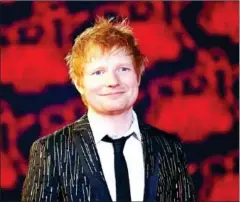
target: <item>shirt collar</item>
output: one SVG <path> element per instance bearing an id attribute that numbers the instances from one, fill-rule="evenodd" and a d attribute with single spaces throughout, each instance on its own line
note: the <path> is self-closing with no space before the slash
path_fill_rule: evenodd
<path id="1" fill-rule="evenodd" d="M 88 111 L 88 118 L 91 129 L 93 133 L 94 139 L 96 144 L 100 142 L 104 136 L 108 134 L 110 137 L 111 135 L 107 129 L 108 127 L 100 117 L 96 116 L 96 114 L 90 111 Z M 140 141 L 142 140 L 141 135 L 139 127 L 138 120 L 137 116 L 134 110 L 132 110 L 132 123 L 129 129 L 123 136 L 127 136 L 133 133 L 134 133 L 134 137 Z"/>

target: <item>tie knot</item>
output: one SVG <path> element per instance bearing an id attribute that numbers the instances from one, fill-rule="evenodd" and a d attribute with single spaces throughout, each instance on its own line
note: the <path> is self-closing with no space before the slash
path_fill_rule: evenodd
<path id="1" fill-rule="evenodd" d="M 123 151 L 124 146 L 126 141 L 131 135 L 117 139 L 114 139 L 110 138 L 107 134 L 102 140 L 106 142 L 112 143 L 113 144 L 114 152 L 117 153 L 122 153 Z"/>

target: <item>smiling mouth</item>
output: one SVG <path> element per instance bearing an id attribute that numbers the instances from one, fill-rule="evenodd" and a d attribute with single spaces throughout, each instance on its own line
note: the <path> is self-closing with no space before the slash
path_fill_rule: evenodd
<path id="1" fill-rule="evenodd" d="M 104 94 L 101 96 L 105 96 L 116 95 L 123 94 L 125 92 L 112 92 L 110 93 Z"/>

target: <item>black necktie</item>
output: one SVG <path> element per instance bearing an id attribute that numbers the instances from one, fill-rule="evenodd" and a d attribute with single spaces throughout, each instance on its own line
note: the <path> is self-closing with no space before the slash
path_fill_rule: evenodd
<path id="1" fill-rule="evenodd" d="M 112 139 L 108 136 L 105 136 L 102 140 L 113 144 L 114 152 L 114 166 L 115 170 L 116 186 L 116 196 L 117 202 L 130 202 L 131 200 L 130 188 L 128 172 L 126 161 L 124 157 L 123 151 L 126 140 L 132 135 L 128 135 L 130 136 L 119 138 L 121 139 Z"/>

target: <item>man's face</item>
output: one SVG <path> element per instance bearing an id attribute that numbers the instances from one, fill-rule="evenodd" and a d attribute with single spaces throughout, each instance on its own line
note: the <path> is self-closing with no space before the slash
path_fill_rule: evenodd
<path id="1" fill-rule="evenodd" d="M 85 65 L 82 83 L 82 87 L 79 88 L 80 92 L 85 98 L 88 104 L 88 108 L 93 110 L 98 113 L 111 115 L 115 114 L 119 114 L 124 112 L 130 109 L 136 101 L 138 94 L 139 83 L 137 77 L 132 60 L 132 57 L 126 54 L 124 50 L 111 51 L 107 53 L 103 54 L 100 50 L 96 50 L 93 59 Z"/>

